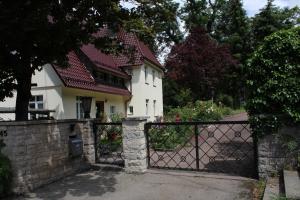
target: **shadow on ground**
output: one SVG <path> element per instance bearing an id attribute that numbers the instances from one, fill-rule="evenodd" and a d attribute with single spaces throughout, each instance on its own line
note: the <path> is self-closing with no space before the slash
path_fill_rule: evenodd
<path id="1" fill-rule="evenodd" d="M 215 147 L 219 153 L 204 166 L 208 171 L 228 174 L 235 175 L 252 178 L 256 178 L 257 174 L 256 173 L 256 167 L 254 159 L 254 150 L 252 142 L 245 142 L 233 141 L 229 142 L 216 144 Z"/>
<path id="2" fill-rule="evenodd" d="M 117 183 L 115 176 L 116 176 L 122 172 L 119 170 L 104 169 L 97 171 L 93 171 L 81 173 L 74 176 L 71 176 L 44 187 L 39 188 L 37 191 L 26 196 L 26 199 L 42 199 L 40 200 L 64 199 L 70 196 L 72 200 L 75 196 L 79 199 L 86 197 L 100 197 L 106 193 L 111 192 L 115 192 L 115 186 Z M 16 199 L 23 199 L 23 197 L 20 197 Z"/>

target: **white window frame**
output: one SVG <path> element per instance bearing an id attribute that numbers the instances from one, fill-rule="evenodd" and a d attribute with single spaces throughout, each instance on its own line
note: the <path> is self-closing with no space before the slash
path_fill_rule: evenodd
<path id="1" fill-rule="evenodd" d="M 44 96 L 42 95 L 32 95 L 33 100 L 30 100 L 29 103 L 28 108 L 30 109 L 32 109 L 37 110 L 35 109 L 44 109 Z M 28 114 L 30 120 L 37 118 L 39 118 L 40 115 L 38 114 Z M 38 100 L 38 97 L 41 97 L 41 100 Z M 42 107 L 40 108 L 39 107 L 39 105 L 42 105 Z M 32 105 L 33 105 L 33 107 L 29 106 Z"/>
<path id="2" fill-rule="evenodd" d="M 152 70 L 152 74 L 153 86 L 156 87 L 156 71 L 154 70 Z"/>
<path id="3" fill-rule="evenodd" d="M 29 108 L 32 109 L 44 109 L 44 99 L 43 95 L 34 95 L 31 97 L 35 99 L 33 101 L 29 101 Z M 34 106 L 34 108 L 30 108 L 30 104 L 33 104 Z M 39 96 L 40 97 L 43 99 L 39 101 L 37 100 Z M 42 108 L 39 108 L 39 105 L 42 105 Z"/>
<path id="4" fill-rule="evenodd" d="M 76 97 L 76 118 L 79 119 L 83 119 L 84 117 L 84 113 L 82 104 L 82 100 L 80 99 L 83 97 L 77 96 Z"/>
<path id="5" fill-rule="evenodd" d="M 146 65 L 144 69 L 145 77 L 145 83 L 148 84 L 149 84 L 148 81 L 148 68 Z"/>
<path id="6" fill-rule="evenodd" d="M 133 106 L 129 106 L 128 109 L 129 107 L 129 112 L 128 113 L 129 115 L 133 115 L 134 113 L 134 111 Z"/>
<path id="7" fill-rule="evenodd" d="M 156 105 L 157 101 L 155 100 L 153 100 L 153 113 L 154 115 L 152 116 L 156 116 Z"/>
<path id="8" fill-rule="evenodd" d="M 116 114 L 116 106 L 112 105 L 110 107 L 110 116 L 112 116 Z"/>
<path id="9" fill-rule="evenodd" d="M 145 113 L 147 117 L 149 114 L 149 99 L 146 99 L 146 112 Z"/>

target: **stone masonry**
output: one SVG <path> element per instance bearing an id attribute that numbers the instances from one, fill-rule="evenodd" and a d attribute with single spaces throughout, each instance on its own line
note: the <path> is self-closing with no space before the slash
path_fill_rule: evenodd
<path id="1" fill-rule="evenodd" d="M 123 131 L 123 148 L 125 160 L 125 171 L 129 173 L 142 173 L 146 171 L 147 169 L 147 157 L 146 138 L 144 128 L 147 118 L 143 117 L 138 117 L 136 118 L 127 118 L 123 121 L 122 125 Z"/>
<path id="2" fill-rule="evenodd" d="M 13 192 L 18 193 L 25 193 L 41 186 L 57 180 L 80 170 L 88 168 L 90 164 L 95 163 L 95 155 L 92 125 L 90 121 L 67 120 L 51 121 L 46 120 L 44 121 L 12 122 L 0 122 L 0 137 L 4 139 L 6 146 L 3 151 L 4 154 L 8 156 L 11 161 L 13 172 Z M 73 159 L 69 154 L 69 146 L 68 144 L 70 135 L 71 136 L 83 139 L 83 155 Z"/>
<path id="3" fill-rule="evenodd" d="M 258 170 L 260 178 L 266 178 L 275 175 L 289 165 L 296 165 L 297 155 L 297 151 L 289 152 L 287 146 L 283 144 L 282 139 L 277 136 L 282 135 L 286 138 L 294 138 L 298 144 L 298 149 L 300 145 L 300 126 L 295 127 L 283 128 L 280 132 L 280 134 L 274 135 L 269 135 L 262 139 L 258 143 Z"/>

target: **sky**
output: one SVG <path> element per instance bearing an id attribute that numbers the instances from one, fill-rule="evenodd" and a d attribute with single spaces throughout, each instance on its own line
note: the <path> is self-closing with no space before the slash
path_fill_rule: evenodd
<path id="1" fill-rule="evenodd" d="M 252 17 L 257 13 L 260 11 L 258 10 L 262 8 L 266 5 L 267 1 L 268 0 L 243 0 L 244 5 L 244 9 L 247 11 L 247 15 L 250 17 Z M 293 7 L 298 5 L 300 8 L 300 0 L 275 0 L 275 4 L 281 7 Z M 184 1 L 182 0 L 174 0 L 180 3 L 181 3 Z"/>

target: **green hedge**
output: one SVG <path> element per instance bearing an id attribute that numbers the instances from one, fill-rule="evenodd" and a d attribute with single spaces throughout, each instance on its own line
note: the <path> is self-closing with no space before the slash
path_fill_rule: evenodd
<path id="1" fill-rule="evenodd" d="M 285 30 L 277 32 L 266 38 L 263 43 L 254 53 L 252 57 L 249 61 L 249 65 L 247 69 L 247 90 L 248 94 L 247 109 L 250 116 L 250 121 L 252 128 L 258 136 L 276 133 L 280 127 L 297 123 L 299 124 L 300 120 L 300 26 L 289 30 Z"/>

